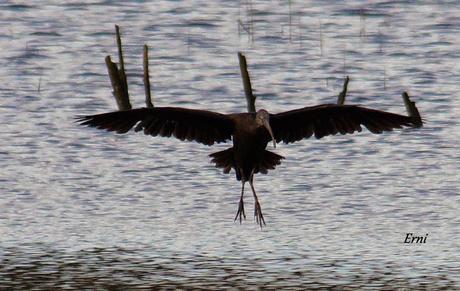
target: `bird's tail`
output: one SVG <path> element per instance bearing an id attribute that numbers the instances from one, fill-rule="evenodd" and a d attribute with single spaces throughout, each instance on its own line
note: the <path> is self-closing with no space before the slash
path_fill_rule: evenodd
<path id="1" fill-rule="evenodd" d="M 215 167 L 218 168 L 223 168 L 223 173 L 227 174 L 230 172 L 231 168 L 235 168 L 234 163 L 233 147 L 232 147 L 225 150 L 213 153 L 209 155 L 212 158 L 211 163 L 215 163 Z"/>
<path id="2" fill-rule="evenodd" d="M 264 154 L 262 159 L 256 167 L 255 173 L 258 173 L 267 174 L 268 170 L 271 170 L 275 169 L 277 165 L 281 164 L 281 160 L 285 158 L 284 157 L 275 153 L 266 150 L 265 149 Z"/>
<path id="3" fill-rule="evenodd" d="M 212 159 L 211 162 L 214 163 L 216 168 L 223 168 L 223 173 L 227 174 L 231 172 L 232 167 L 236 173 L 237 180 L 241 180 L 242 173 L 240 171 L 235 165 L 234 157 L 233 152 L 233 147 L 225 150 L 213 153 L 209 155 Z M 267 174 L 268 170 L 274 169 L 277 165 L 281 164 L 281 160 L 285 158 L 270 151 L 265 150 L 262 159 L 254 165 L 255 170 L 254 173 L 258 173 Z"/>

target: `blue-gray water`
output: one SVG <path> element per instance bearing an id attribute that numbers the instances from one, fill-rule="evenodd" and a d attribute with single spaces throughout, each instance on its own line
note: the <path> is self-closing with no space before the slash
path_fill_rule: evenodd
<path id="1" fill-rule="evenodd" d="M 368 1 L 268 1 L 65 1 L 5 1 L 0 2 L 0 166 L 0 289 L 101 288 L 197 287 L 334 288 L 460 288 L 459 148 L 460 80 L 460 4 L 456 1 Z M 236 52 L 246 53 L 258 107 L 274 112 L 335 101 L 346 75 L 351 77 L 347 102 L 405 114 L 401 93 L 407 90 L 427 122 L 423 129 L 406 129 L 375 136 L 366 131 L 359 134 L 304 141 L 289 145 L 279 144 L 275 152 L 287 157 L 275 171 L 254 178 L 268 226 L 262 230 L 252 221 L 252 215 L 242 225 L 233 222 L 239 197 L 240 183 L 211 166 L 207 155 L 229 145 L 207 146 L 132 133 L 120 136 L 75 125 L 74 116 L 116 110 L 104 61 L 107 53 L 117 59 L 113 24 L 121 25 L 131 99 L 135 106 L 143 106 L 142 44 L 150 45 L 150 72 L 155 105 L 210 109 L 224 113 L 246 111 Z M 408 245 L 403 243 L 407 232 L 428 236 L 426 244 Z M 252 214 L 253 202 L 249 191 L 246 201 L 247 214 Z"/>

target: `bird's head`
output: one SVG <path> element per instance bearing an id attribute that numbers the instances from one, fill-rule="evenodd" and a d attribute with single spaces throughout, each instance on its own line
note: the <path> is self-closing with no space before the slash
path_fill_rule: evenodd
<path id="1" fill-rule="evenodd" d="M 274 137 L 273 132 L 270 125 L 269 120 L 269 114 L 266 110 L 262 109 L 261 109 L 257 111 L 256 116 L 256 122 L 259 127 L 265 127 L 271 137 L 273 142 L 274 148 L 276 148 L 276 141 Z"/>

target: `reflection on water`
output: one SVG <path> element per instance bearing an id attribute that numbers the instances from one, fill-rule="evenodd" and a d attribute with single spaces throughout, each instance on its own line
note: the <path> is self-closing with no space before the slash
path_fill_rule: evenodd
<path id="1" fill-rule="evenodd" d="M 103 249 L 98 248 L 70 253 L 46 250 L 42 253 L 24 253 L 16 248 L 5 249 L 5 254 L 0 262 L 0 283 L 2 287 L 22 289 L 47 290 L 51 288 L 70 289 L 106 289 L 113 290 L 155 288 L 183 288 L 187 289 L 200 288 L 253 288 L 257 286 L 268 289 L 284 288 L 307 289 L 350 289 L 358 288 L 393 289 L 404 288 L 417 290 L 448 289 L 455 289 L 456 283 L 443 274 L 459 270 L 438 269 L 434 274 L 410 277 L 401 276 L 398 265 L 384 265 L 370 270 L 359 267 L 343 274 L 339 273 L 328 274 L 327 270 L 333 270 L 341 267 L 341 261 L 331 261 L 312 266 L 300 266 L 294 270 L 288 267 L 297 264 L 302 259 L 286 257 L 282 260 L 258 259 L 224 258 L 208 256 L 184 256 L 180 254 L 172 254 L 168 257 L 147 255 L 142 251 L 115 248 Z M 276 264 L 287 267 L 283 272 L 276 271 L 271 264 Z"/>
<path id="2" fill-rule="evenodd" d="M 0 124 L 0 289 L 50 289 L 54 287 L 79 289 L 169 286 L 245 287 L 251 285 L 274 287 L 393 289 L 399 287 L 418 289 L 460 289 L 460 224 L 459 129 L 460 39 L 458 1 L 367 1 L 235 1 L 30 1 L 29 5 L 8 0 L 0 1 Z M 276 112 L 335 100 L 346 74 L 351 77 L 347 102 L 403 114 L 401 91 L 409 91 L 427 122 L 425 128 L 400 130 L 377 136 L 365 131 L 360 134 L 312 140 L 276 147 L 275 152 L 287 157 L 275 171 L 254 178 L 268 227 L 260 230 L 250 217 L 241 225 L 233 222 L 241 186 L 232 176 L 224 175 L 209 163 L 208 153 L 225 149 L 229 145 L 207 146 L 133 134 L 120 136 L 75 125 L 73 116 L 114 110 L 115 106 L 103 57 L 116 54 L 113 23 L 121 25 L 132 105 L 143 107 L 142 44 L 149 44 L 151 80 L 155 105 L 203 108 L 227 113 L 246 110 L 236 53 L 240 50 L 246 53 L 258 107 Z M 426 245 L 404 245 L 404 239 L 406 233 L 429 234 Z M 247 197 L 247 212 L 251 213 L 254 201 Z"/>

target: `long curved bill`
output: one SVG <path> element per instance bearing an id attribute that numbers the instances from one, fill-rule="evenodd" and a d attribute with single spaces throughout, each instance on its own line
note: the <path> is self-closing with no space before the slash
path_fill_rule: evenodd
<path id="1" fill-rule="evenodd" d="M 264 120 L 264 127 L 266 128 L 270 135 L 272 139 L 274 148 L 276 148 L 276 141 L 270 125 L 268 120 Z"/>

